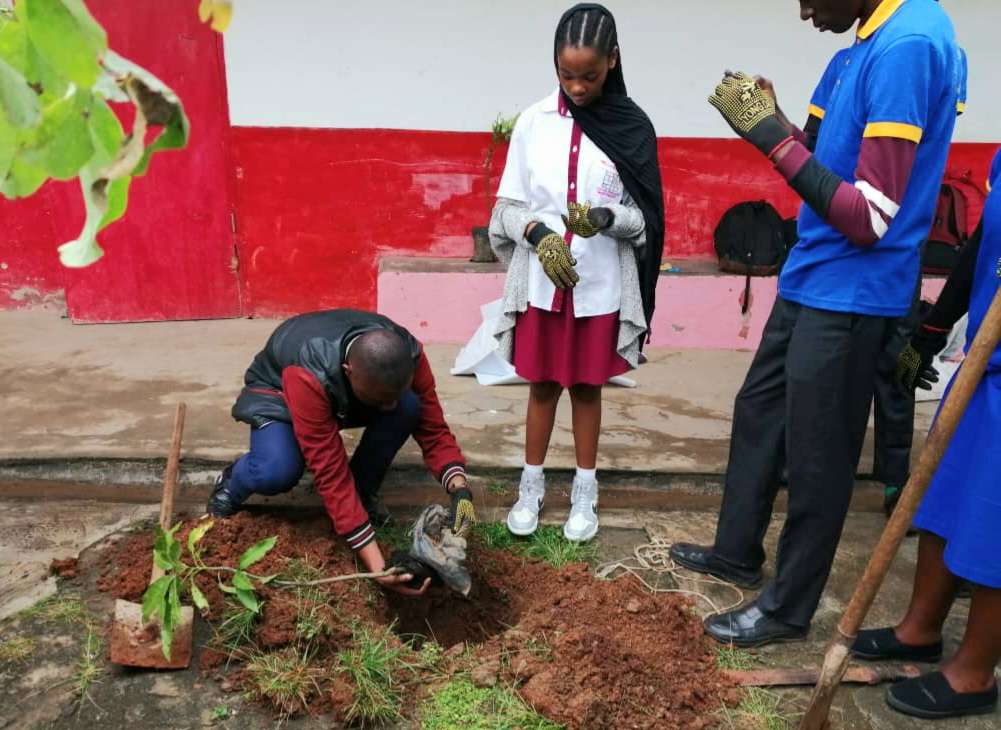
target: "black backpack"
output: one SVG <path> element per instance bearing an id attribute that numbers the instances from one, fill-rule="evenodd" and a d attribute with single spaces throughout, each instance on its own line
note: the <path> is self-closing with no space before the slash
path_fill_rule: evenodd
<path id="1" fill-rule="evenodd" d="M 783 265 L 789 249 L 796 242 L 788 240 L 795 224 L 786 222 L 772 205 L 764 201 L 751 201 L 737 204 L 723 214 L 714 232 L 714 243 L 721 271 L 752 276 L 771 276 L 777 274 Z"/>

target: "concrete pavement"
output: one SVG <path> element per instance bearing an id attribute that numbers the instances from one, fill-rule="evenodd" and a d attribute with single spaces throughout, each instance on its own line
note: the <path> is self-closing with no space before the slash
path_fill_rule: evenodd
<path id="1" fill-rule="evenodd" d="M 50 310 L 0 312 L 0 394 L 4 407 L 0 462 L 45 461 L 51 468 L 77 460 L 162 458 L 169 441 L 174 402 L 182 399 L 188 403 L 184 456 L 189 461 L 225 462 L 246 449 L 247 428 L 231 419 L 228 412 L 241 385 L 243 372 L 277 323 L 251 319 L 104 325 L 74 325 Z M 606 388 L 599 468 L 662 474 L 722 474 L 726 465 L 733 399 L 749 366 L 752 352 L 652 349 L 649 362 L 632 375 L 638 383 L 637 389 Z M 523 461 L 525 386 L 481 387 L 471 378 L 447 374 L 458 348 L 447 344 L 427 347 L 448 419 L 473 469 L 517 468 Z M 548 465 L 561 468 L 574 467 L 568 398 L 562 399 Z M 918 407 L 917 438 L 919 444 L 934 412 L 934 403 Z M 405 449 L 400 464 L 419 464 L 419 454 L 412 441 Z M 870 471 L 871 455 L 865 454 L 860 467 L 862 474 Z"/>

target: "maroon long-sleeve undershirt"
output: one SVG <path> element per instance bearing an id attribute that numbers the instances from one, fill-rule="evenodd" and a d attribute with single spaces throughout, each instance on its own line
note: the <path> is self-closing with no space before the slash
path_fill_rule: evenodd
<path id="1" fill-rule="evenodd" d="M 806 200 L 814 210 L 856 245 L 871 246 L 885 235 L 904 198 L 917 151 L 917 144 L 912 141 L 890 137 L 863 138 L 855 173 L 855 185 L 843 180 L 833 188 L 833 193 L 828 200 Z M 777 160 L 776 169 L 790 182 L 800 174 L 813 156 L 806 144 L 807 134 L 794 128 L 792 135 L 772 156 Z"/>

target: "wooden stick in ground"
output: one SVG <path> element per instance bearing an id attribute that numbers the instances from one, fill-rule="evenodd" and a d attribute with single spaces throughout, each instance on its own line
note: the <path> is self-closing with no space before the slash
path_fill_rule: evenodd
<path id="1" fill-rule="evenodd" d="M 823 730 L 827 725 L 831 702 L 848 665 L 851 646 L 878 592 L 921 501 L 959 423 L 986 370 L 987 364 L 1001 341 L 1001 288 L 999 288 L 929 434 L 918 463 L 911 475 L 875 549 L 827 650 L 819 679 L 815 687 L 809 707 L 799 726 L 800 730 Z"/>
<path id="2" fill-rule="evenodd" d="M 177 485 L 182 438 L 186 411 L 186 404 L 182 402 L 177 404 L 175 413 L 172 438 L 165 471 L 162 496 L 160 507 L 159 524 L 162 530 L 168 530 L 172 519 L 174 499 Z M 154 564 L 151 577 L 151 584 L 164 575 L 164 571 Z"/>

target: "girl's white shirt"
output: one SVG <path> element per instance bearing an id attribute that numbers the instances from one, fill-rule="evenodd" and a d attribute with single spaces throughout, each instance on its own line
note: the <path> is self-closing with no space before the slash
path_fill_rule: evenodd
<path id="1" fill-rule="evenodd" d="M 623 202 L 624 187 L 616 166 L 585 134 L 580 136 L 579 150 L 572 145 L 574 125 L 573 117 L 560 109 L 558 89 L 521 113 L 513 132 L 498 196 L 526 203 L 532 218 L 540 221 L 557 233 L 563 234 L 566 230 L 560 215 L 567 215 L 569 193 L 574 192 L 578 202 L 598 207 Z M 575 317 L 597 316 L 620 311 L 621 279 L 618 244 L 615 239 L 599 234 L 591 238 L 571 237 L 570 246 L 580 280 L 572 292 Z M 530 258 L 528 287 L 529 305 L 551 312 L 556 289 L 544 272 L 537 257 Z M 578 156 L 576 180 L 569 177 L 572 156 Z"/>

